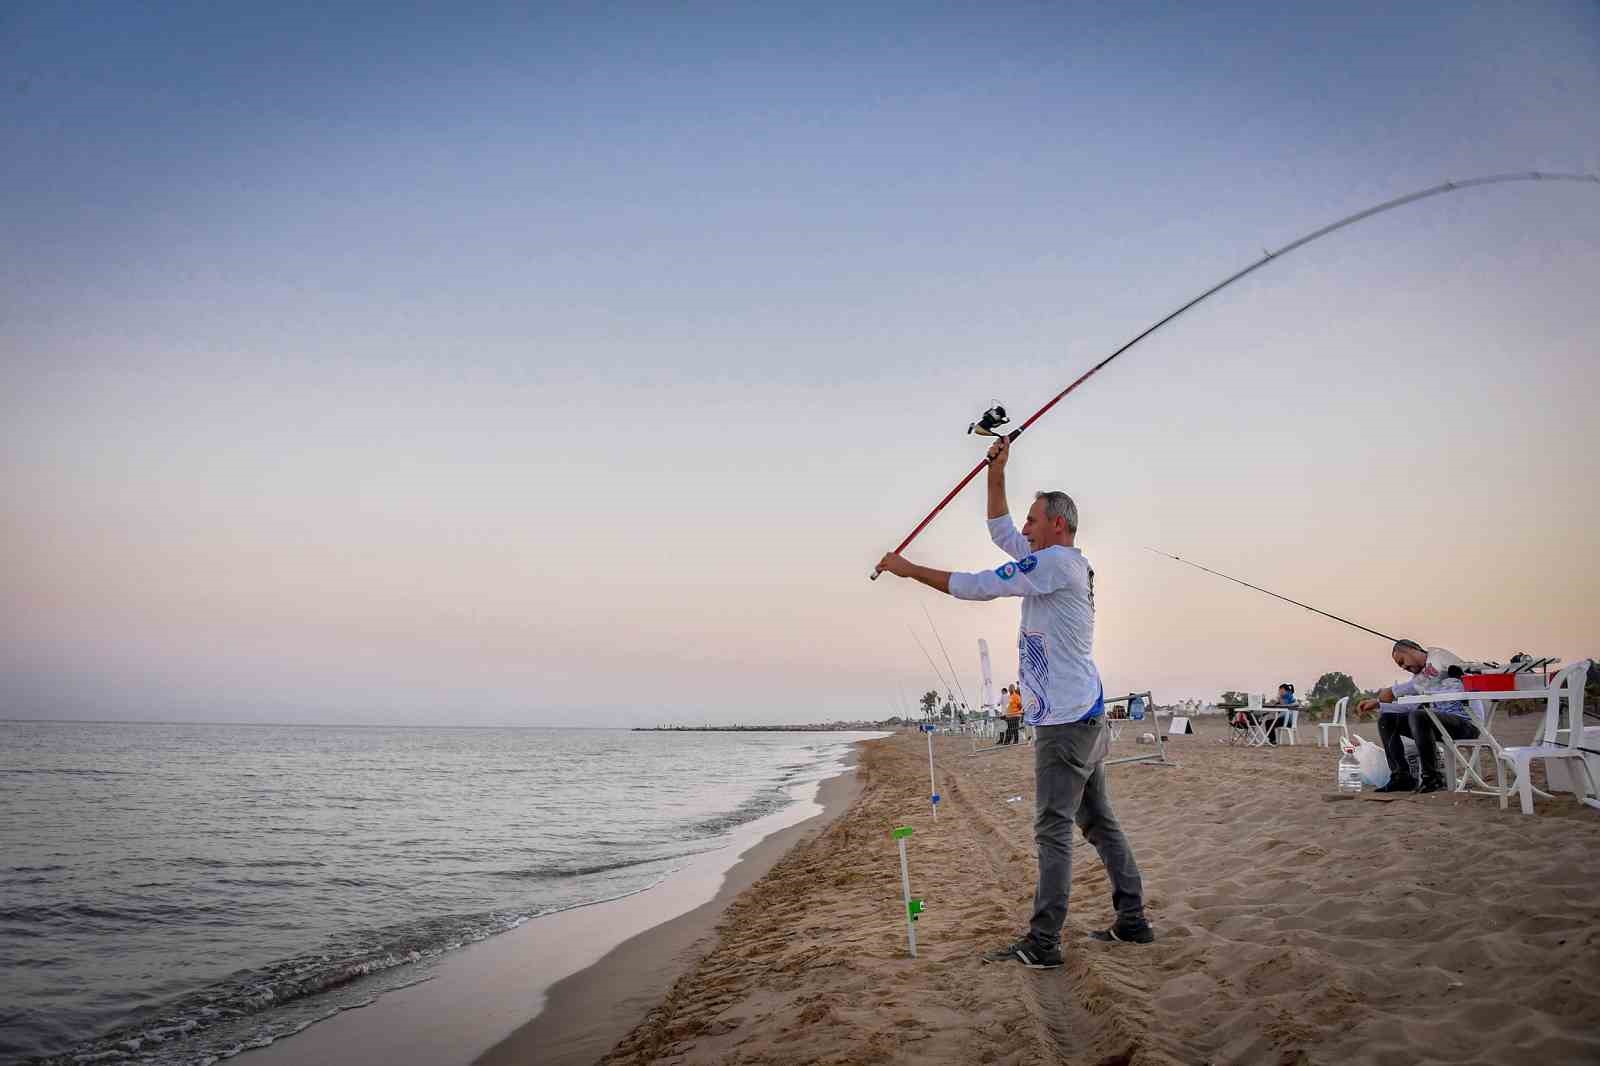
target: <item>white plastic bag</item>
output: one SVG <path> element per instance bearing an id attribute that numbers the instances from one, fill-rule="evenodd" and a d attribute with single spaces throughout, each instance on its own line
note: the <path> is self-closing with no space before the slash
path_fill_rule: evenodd
<path id="1" fill-rule="evenodd" d="M 1380 788 L 1388 784 L 1390 775 L 1387 759 L 1382 748 L 1356 734 L 1351 734 L 1350 739 L 1343 744 L 1344 750 L 1353 752 L 1360 766 L 1363 782 L 1375 788 Z"/>

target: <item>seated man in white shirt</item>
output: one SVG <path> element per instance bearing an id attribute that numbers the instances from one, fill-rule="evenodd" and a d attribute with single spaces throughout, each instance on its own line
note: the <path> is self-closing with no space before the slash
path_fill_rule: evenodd
<path id="1" fill-rule="evenodd" d="M 1389 707 L 1381 709 L 1378 728 L 1391 774 L 1389 783 L 1375 791 L 1429 793 L 1442 790 L 1447 786 L 1438 766 L 1436 747 L 1437 732 L 1422 706 Z M 1357 709 L 1366 713 L 1405 696 L 1462 690 L 1463 662 L 1451 652 L 1442 648 L 1424 648 L 1415 641 L 1404 639 L 1395 642 L 1391 653 L 1395 664 L 1413 675 L 1413 679 L 1378 691 L 1377 698 L 1362 700 Z M 1454 740 L 1477 738 L 1478 728 L 1465 701 L 1450 701 L 1430 704 L 1444 728 Z M 1421 768 L 1421 781 L 1412 777 L 1402 738 L 1409 737 L 1415 741 Z"/>

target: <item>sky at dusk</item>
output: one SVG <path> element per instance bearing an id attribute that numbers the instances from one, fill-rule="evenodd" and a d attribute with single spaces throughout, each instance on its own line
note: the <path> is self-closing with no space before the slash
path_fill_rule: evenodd
<path id="1" fill-rule="evenodd" d="M 924 606 L 973 696 L 979 636 L 990 641 L 1000 684 L 1014 678 L 1017 602 L 958 603 L 906 580 L 866 581 L 872 566 L 982 454 L 965 425 L 996 399 L 1023 416 L 1142 328 L 1262 254 L 1338 217 L 1437 182 L 1519 170 L 1600 173 L 1600 6 L 1574 2 L 1437 5 L 790 5 L 236 5 L 6 4 L 0 25 L 0 717 L 566 725 L 805 721 L 890 715 L 936 683 L 911 628 L 944 667 Z M 1154 546 L 1464 658 L 1600 654 L 1600 418 L 1600 185 L 1532 181 L 1453 193 L 1383 215 L 1293 253 L 1208 301 L 1117 360 L 1020 439 L 1009 468 L 1014 512 L 1045 487 L 1072 493 L 1096 576 L 1097 659 L 1109 692 L 1150 688 L 1161 702 L 1347 672 L 1369 687 L 1396 679 L 1384 642 L 1150 554 Z M 951 570 L 993 567 L 980 481 L 907 550 L 912 560 Z"/>

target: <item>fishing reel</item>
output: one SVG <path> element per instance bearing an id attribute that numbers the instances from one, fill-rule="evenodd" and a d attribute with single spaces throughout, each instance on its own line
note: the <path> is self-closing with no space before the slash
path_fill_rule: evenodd
<path id="1" fill-rule="evenodd" d="M 1009 423 L 1009 418 L 1004 408 L 999 403 L 995 403 L 992 407 L 984 412 L 977 421 L 969 425 L 968 434 L 984 436 L 998 437 L 1003 435 L 994 431 L 999 427 Z"/>

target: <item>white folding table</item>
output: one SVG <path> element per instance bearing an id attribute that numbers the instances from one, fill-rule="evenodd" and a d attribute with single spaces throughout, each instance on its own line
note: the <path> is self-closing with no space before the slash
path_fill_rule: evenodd
<path id="1" fill-rule="evenodd" d="M 1438 734 L 1439 739 L 1449 748 L 1453 761 L 1446 767 L 1452 791 L 1469 792 L 1497 797 L 1502 808 L 1508 807 L 1508 798 L 1517 790 L 1517 779 L 1506 782 L 1503 768 L 1512 762 L 1491 732 L 1492 709 L 1473 720 L 1479 731 L 1478 738 L 1456 741 L 1446 733 L 1433 704 L 1449 702 L 1490 702 L 1506 700 L 1538 700 L 1547 702 L 1546 719 L 1541 728 L 1540 736 L 1553 738 L 1559 723 L 1558 702 L 1549 700 L 1552 693 L 1561 690 L 1542 688 L 1486 691 L 1453 691 L 1401 697 L 1383 707 L 1422 707 Z M 1477 765 L 1478 752 L 1486 746 L 1495 765 L 1496 784 L 1492 786 L 1482 777 Z M 1549 793 L 1534 787 L 1533 791 L 1545 798 L 1551 798 Z M 1472 789 L 1473 782 L 1482 788 Z"/>
<path id="2" fill-rule="evenodd" d="M 1258 707 L 1244 710 L 1249 731 L 1248 745 L 1256 747 L 1269 745 L 1272 734 L 1284 716 L 1281 711 Z"/>

